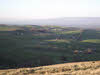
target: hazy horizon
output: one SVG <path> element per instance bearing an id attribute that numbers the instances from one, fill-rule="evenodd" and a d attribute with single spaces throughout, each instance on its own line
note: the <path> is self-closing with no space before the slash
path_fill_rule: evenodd
<path id="1" fill-rule="evenodd" d="M 53 25 L 62 26 L 75 27 L 89 28 L 100 28 L 100 17 L 61 17 L 63 18 L 59 18 L 45 19 L 35 19 L 27 20 L 17 21 L 13 22 L 15 21 L 11 22 L 7 22 L 1 24 L 17 25 Z"/>
<path id="2" fill-rule="evenodd" d="M 55 18 L 70 17 L 100 17 L 100 8 L 99 10 L 100 5 L 100 1 L 98 0 L 0 0 L 0 20 L 3 21 L 9 21 L 24 20 L 39 19 L 48 19 Z"/>
<path id="3" fill-rule="evenodd" d="M 47 24 L 52 25 L 79 25 L 77 24 L 84 25 L 82 24 L 86 25 L 91 24 L 97 25 L 100 24 L 100 8 L 99 10 L 100 5 L 100 1 L 96 0 L 0 0 L 0 24 L 25 24 L 42 25 L 49 25 Z"/>

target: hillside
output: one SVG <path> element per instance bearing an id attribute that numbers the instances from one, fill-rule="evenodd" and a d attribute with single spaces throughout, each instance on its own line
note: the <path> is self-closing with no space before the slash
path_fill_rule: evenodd
<path id="1" fill-rule="evenodd" d="M 72 27 L 50 26 L 43 26 L 31 25 L 17 26 L 15 25 L 11 26 L 5 25 L 1 25 L 0 28 L 0 69 L 8 69 L 28 67 L 34 67 L 48 65 L 66 63 L 73 62 L 90 61 L 95 61 L 100 60 L 100 30 L 98 29 L 84 29 Z"/>
<path id="2" fill-rule="evenodd" d="M 70 63 L 60 64 L 54 65 L 44 66 L 32 68 L 24 68 L 14 69 L 4 70 L 0 70 L 0 75 L 100 75 L 100 61 L 92 61 L 90 62 L 79 62 L 75 63 L 74 61 L 74 63 Z"/>

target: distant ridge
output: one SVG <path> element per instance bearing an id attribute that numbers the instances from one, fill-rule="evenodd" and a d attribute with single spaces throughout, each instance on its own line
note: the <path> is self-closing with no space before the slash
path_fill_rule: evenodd
<path id="1" fill-rule="evenodd" d="M 100 17 L 62 17 L 64 18 L 60 18 L 46 19 L 37 19 L 29 20 L 17 21 L 13 22 L 15 21 L 9 22 L 4 22 L 2 23 L 0 20 L 0 24 L 1 23 L 4 24 L 15 24 L 22 25 L 26 24 L 33 25 L 55 25 L 64 26 L 77 27 L 90 28 L 96 28 L 100 27 Z"/>

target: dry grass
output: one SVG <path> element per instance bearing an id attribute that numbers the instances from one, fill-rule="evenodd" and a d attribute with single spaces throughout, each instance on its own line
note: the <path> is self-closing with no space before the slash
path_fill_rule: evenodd
<path id="1" fill-rule="evenodd" d="M 43 66 L 32 68 L 27 68 L 13 69 L 9 70 L 11 69 L 7 70 L 0 70 L 0 75 L 100 75 L 100 61 L 92 61 L 88 62 L 82 62 L 70 63 L 60 64 L 47 66 Z"/>

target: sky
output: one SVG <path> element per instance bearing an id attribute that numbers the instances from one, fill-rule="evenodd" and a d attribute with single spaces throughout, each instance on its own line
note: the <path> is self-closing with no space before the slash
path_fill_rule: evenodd
<path id="1" fill-rule="evenodd" d="M 47 19 L 52 18 L 67 17 L 100 17 L 100 0 L 0 0 L 0 20 L 10 20 L 8 19 L 15 20 L 21 20 L 25 19 L 23 20 L 34 19 Z"/>

